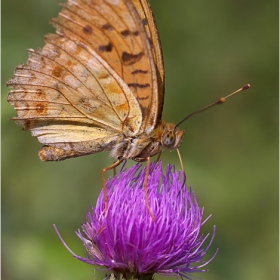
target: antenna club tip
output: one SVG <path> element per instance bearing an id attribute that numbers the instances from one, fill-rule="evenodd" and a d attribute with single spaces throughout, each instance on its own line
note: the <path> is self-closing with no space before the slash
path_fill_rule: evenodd
<path id="1" fill-rule="evenodd" d="M 246 89 L 250 88 L 250 84 L 247 84 L 243 86 L 242 89 L 242 90 L 246 90 Z"/>

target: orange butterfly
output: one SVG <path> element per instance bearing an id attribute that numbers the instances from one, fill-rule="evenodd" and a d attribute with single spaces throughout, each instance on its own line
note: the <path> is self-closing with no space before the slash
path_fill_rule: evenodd
<path id="1" fill-rule="evenodd" d="M 161 120 L 164 95 L 164 72 L 161 48 L 155 21 L 148 0 L 68 0 L 58 17 L 50 21 L 56 28 L 56 34 L 48 34 L 45 38 L 46 44 L 43 49 L 30 50 L 27 64 L 17 66 L 13 77 L 6 84 L 14 89 L 9 92 L 8 101 L 17 110 L 18 116 L 13 119 L 46 145 L 39 150 L 39 156 L 42 161 L 56 161 L 91 154 L 105 150 L 109 151 L 111 156 L 119 160 L 130 159 L 142 161 L 161 152 L 164 146 L 174 150 L 180 145 L 184 132 L 176 128 L 174 124 L 167 124 Z"/>

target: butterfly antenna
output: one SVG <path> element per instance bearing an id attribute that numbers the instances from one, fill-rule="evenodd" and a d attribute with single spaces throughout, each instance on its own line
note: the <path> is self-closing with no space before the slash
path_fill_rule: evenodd
<path id="1" fill-rule="evenodd" d="M 242 87 L 228 95 L 224 97 L 222 97 L 218 100 L 210 104 L 195 112 L 191 114 L 178 123 L 175 127 L 175 130 L 178 127 L 184 122 L 195 115 L 196 115 L 201 112 L 206 110 L 216 105 L 223 104 L 226 100 L 228 98 L 233 95 L 237 93 L 245 90 L 249 88 L 250 88 L 250 84 L 247 84 Z"/>

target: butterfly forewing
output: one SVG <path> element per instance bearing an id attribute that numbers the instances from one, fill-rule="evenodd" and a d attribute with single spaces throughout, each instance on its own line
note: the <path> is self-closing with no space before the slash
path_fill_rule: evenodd
<path id="1" fill-rule="evenodd" d="M 101 0 L 97 1 L 70 1 L 65 5 L 58 18 L 51 21 L 57 27 L 57 32 L 73 38 L 88 48 L 92 49 L 102 57 L 115 71 L 119 76 L 129 87 L 137 99 L 143 113 L 143 117 L 148 116 L 150 112 L 157 112 L 158 105 L 156 72 L 149 42 L 146 35 L 141 21 L 131 1 L 126 1 Z M 150 130 L 154 128 L 157 118 L 157 114 L 150 118 L 148 125 Z M 141 132 L 145 129 L 141 128 Z"/>

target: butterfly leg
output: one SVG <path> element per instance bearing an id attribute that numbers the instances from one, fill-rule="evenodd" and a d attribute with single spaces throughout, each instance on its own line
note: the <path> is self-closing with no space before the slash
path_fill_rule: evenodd
<path id="1" fill-rule="evenodd" d="M 184 166 L 183 163 L 180 152 L 179 153 L 179 149 L 176 149 L 176 151 L 177 151 L 181 166 L 183 172 L 185 172 Z"/>
<path id="2" fill-rule="evenodd" d="M 162 149 L 158 154 L 156 161 L 157 162 L 159 162 L 162 152 Z"/>
<path id="3" fill-rule="evenodd" d="M 102 170 L 102 180 L 103 186 L 104 198 L 105 210 L 105 214 L 107 213 L 108 207 L 108 197 L 106 187 L 106 181 L 105 172 L 110 170 L 113 169 L 114 169 L 114 176 L 115 174 L 115 169 L 123 160 L 124 159 L 120 159 L 118 160 L 110 166 L 103 169 Z"/>
<path id="4" fill-rule="evenodd" d="M 146 204 L 148 211 L 152 218 L 155 223 L 156 219 L 150 207 L 148 195 L 148 187 L 147 189 L 148 182 L 148 178 L 150 170 L 150 157 L 147 157 L 146 160 L 147 161 L 146 170 L 145 178 L 143 188 L 144 186 L 145 198 Z"/>
<path id="5" fill-rule="evenodd" d="M 183 173 L 182 172 L 183 176 L 182 174 L 183 177 L 182 180 L 183 178 L 181 190 L 183 189 L 186 182 L 186 176 L 184 167 L 180 152 L 179 153 L 179 149 L 176 149 L 176 151 L 177 151 L 181 166 Z M 180 190 L 179 194 L 181 192 Z"/>
<path id="6" fill-rule="evenodd" d="M 163 151 L 160 151 L 157 156 L 157 158 L 155 162 L 158 163 L 160 159 L 162 152 Z M 151 172 L 153 172 L 154 168 L 155 170 L 156 165 L 157 164 L 155 164 Z"/>

